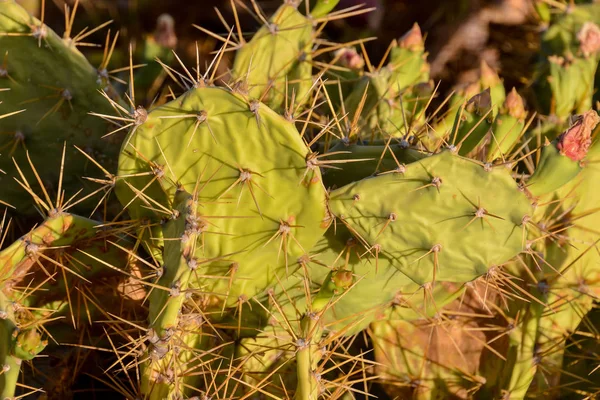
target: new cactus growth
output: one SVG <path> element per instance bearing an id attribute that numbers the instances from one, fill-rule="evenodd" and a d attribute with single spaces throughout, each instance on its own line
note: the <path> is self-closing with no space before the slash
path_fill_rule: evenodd
<path id="1" fill-rule="evenodd" d="M 314 35 L 311 21 L 297 10 L 297 6 L 294 1 L 286 1 L 266 24 L 255 35 L 250 42 L 243 44 L 237 54 L 232 72 L 234 78 L 239 80 L 248 86 L 248 92 L 252 97 L 260 99 L 266 104 L 275 109 L 281 108 L 287 101 L 291 101 L 292 91 L 297 104 L 307 101 L 308 91 L 312 85 L 311 49 Z M 317 6 L 317 13 L 327 13 L 322 1 Z"/>
<path id="2" fill-rule="evenodd" d="M 514 89 L 508 94 L 504 103 L 498 115 L 495 119 L 492 129 L 492 137 L 489 144 L 487 157 L 487 161 L 491 162 L 499 158 L 504 158 L 513 148 L 518 142 L 518 140 L 524 133 L 526 113 L 522 97 Z"/>

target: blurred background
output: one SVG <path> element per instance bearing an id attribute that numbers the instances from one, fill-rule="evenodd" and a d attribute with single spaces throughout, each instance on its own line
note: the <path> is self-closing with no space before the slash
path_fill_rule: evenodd
<path id="1" fill-rule="evenodd" d="M 515 86 L 519 88 L 527 84 L 538 47 L 539 33 L 545 28 L 537 19 L 534 6 L 536 1 L 547 2 L 554 6 L 568 7 L 570 0 L 341 0 L 336 9 L 340 10 L 362 5 L 374 11 L 346 19 L 328 23 L 325 30 L 327 37 L 335 42 L 343 42 L 358 37 L 379 39 L 366 42 L 365 47 L 373 64 L 378 63 L 392 40 L 401 36 L 417 22 L 426 36 L 426 43 L 433 80 L 442 81 L 441 90 L 446 94 L 454 85 L 476 81 L 479 67 L 482 60 L 499 72 L 508 88 Z M 72 32 L 77 32 L 87 27 L 91 29 L 111 20 L 111 24 L 87 38 L 86 41 L 99 44 L 104 42 L 107 29 L 121 34 L 111 61 L 111 68 L 126 66 L 129 42 L 138 50 L 137 62 L 144 62 L 139 55 L 144 42 L 157 30 L 157 18 L 166 13 L 173 17 L 176 40 L 174 48 L 182 58 L 195 64 L 195 44 L 198 43 L 203 63 L 210 61 L 220 44 L 218 40 L 194 27 L 193 23 L 223 36 L 228 32 L 221 20 L 232 26 L 235 20 L 232 6 L 236 7 L 242 29 L 250 36 L 261 24 L 254 16 L 250 1 L 232 0 L 165 1 L 147 0 L 80 0 Z M 73 8 L 74 0 L 45 0 L 45 22 L 58 33 L 64 32 L 65 7 Z M 281 4 L 281 0 L 257 0 L 256 5 L 267 17 Z M 42 0 L 18 0 L 35 15 L 41 17 Z M 92 61 L 100 65 L 102 54 L 100 49 L 89 46 L 82 49 Z M 229 64 L 226 56 L 220 67 L 225 73 Z"/>

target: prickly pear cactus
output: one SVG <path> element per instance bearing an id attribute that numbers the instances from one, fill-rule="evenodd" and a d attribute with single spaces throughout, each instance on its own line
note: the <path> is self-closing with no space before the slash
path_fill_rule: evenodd
<path id="1" fill-rule="evenodd" d="M 373 67 L 362 40 L 336 44 L 327 37 L 324 24 L 363 13 L 357 6 L 344 10 L 337 0 L 283 1 L 272 16 L 265 16 L 258 2 L 231 2 L 235 25 L 218 15 L 228 30 L 213 62 L 202 67 L 209 45 L 196 45 L 195 67 L 185 67 L 187 56 L 176 54 L 175 20 L 161 16 L 156 32 L 126 54 L 109 33 L 98 71 L 76 50 L 86 33 L 69 38 L 78 2 L 65 8 L 67 28 L 63 39 L 11 1 L 0 1 L 0 132 L 0 167 L 4 174 L 0 205 L 17 207 L 18 219 L 5 210 L 0 230 L 0 395 L 20 399 L 42 384 L 48 398 L 65 398 L 84 364 L 83 352 L 98 354 L 95 379 L 125 398 L 160 400 L 227 398 L 353 399 L 362 396 L 427 399 L 483 399 L 568 398 L 571 387 L 590 398 L 597 394 L 593 363 L 600 358 L 578 338 L 597 345 L 597 317 L 586 317 L 598 300 L 597 158 L 600 153 L 596 130 L 600 118 L 592 107 L 600 46 L 599 14 L 595 5 L 537 4 L 535 9 L 549 26 L 540 36 L 542 51 L 532 85 L 508 92 L 500 75 L 483 61 L 478 72 L 445 100 L 430 77 L 424 36 L 418 25 L 392 43 L 380 65 Z M 28 369 L 62 356 L 66 344 L 77 351 L 77 361 L 47 378 Z M 257 17 L 263 25 L 252 37 L 240 30 L 241 9 Z M 95 221 L 72 213 L 92 201 Z M 218 76 L 231 50 L 236 50 L 230 74 Z M 128 87 L 123 105 L 108 78 Z M 130 67 L 106 72 L 112 54 Z M 42 217 L 22 218 L 26 210 L 37 210 Z M 62 160 L 58 168 L 48 168 L 50 157 Z M 83 180 L 96 186 L 88 196 Z"/>
<path id="2" fill-rule="evenodd" d="M 523 236 L 532 211 L 528 198 L 521 192 L 505 167 L 490 168 L 454 154 L 449 150 L 405 166 L 403 170 L 354 183 L 332 192 L 330 204 L 331 210 L 370 249 L 375 249 L 394 261 L 394 267 L 420 285 L 438 280 L 451 282 L 470 281 L 486 273 L 490 267 L 504 263 L 522 250 L 524 246 Z"/>
<path id="3" fill-rule="evenodd" d="M 250 42 L 243 44 L 237 52 L 232 72 L 233 78 L 239 80 L 248 86 L 249 95 L 262 101 L 278 111 L 286 102 L 291 102 L 292 91 L 297 104 L 305 102 L 312 83 L 311 49 L 314 38 L 314 34 L 311 20 L 299 12 L 297 4 L 293 1 L 286 1 L 255 35 Z"/>
<path id="4" fill-rule="evenodd" d="M 106 121 L 88 114 L 93 111 L 100 114 L 112 114 L 112 108 L 99 91 L 107 89 L 99 77 L 99 73 L 77 49 L 77 42 L 69 38 L 61 38 L 42 22 L 32 17 L 13 0 L 2 1 L 0 13 L 0 88 L 9 90 L 0 92 L 0 114 L 23 111 L 3 120 L 0 139 L 0 167 L 6 174 L 1 177 L 3 190 L 0 194 L 0 200 L 17 208 L 19 212 L 30 213 L 35 210 L 29 206 L 29 194 L 21 189 L 13 177 L 19 177 L 12 158 L 20 165 L 26 165 L 29 158 L 36 165 L 42 165 L 49 159 L 60 159 L 64 142 L 68 140 L 71 145 L 77 145 L 110 169 L 115 170 L 120 138 L 116 136 L 103 138 L 109 131 L 110 126 Z M 81 177 L 94 175 L 96 171 L 74 147 L 70 146 L 65 171 L 64 187 L 68 189 L 71 195 L 83 187 L 91 190 Z M 58 171 L 50 168 L 40 170 L 41 181 L 49 188 L 55 187 L 59 177 Z"/>
<path id="5" fill-rule="evenodd" d="M 288 265 L 314 245 L 329 224 L 325 191 L 320 179 L 320 172 L 307 156 L 311 154 L 291 122 L 271 111 L 266 105 L 220 88 L 209 87 L 192 90 L 176 100 L 149 113 L 145 122 L 137 127 L 124 141 L 119 169 L 121 178 L 116 193 L 134 218 L 146 217 L 156 220 L 184 217 L 185 213 L 174 211 L 176 193 L 185 191 L 194 198 L 188 206 L 188 226 L 183 233 L 198 235 L 193 250 L 186 257 L 188 263 L 196 262 L 206 276 L 232 274 L 231 281 L 210 278 L 194 279 L 198 285 L 207 285 L 220 293 L 230 293 L 223 300 L 230 304 L 243 295 L 251 297 L 277 275 L 284 276 Z"/>

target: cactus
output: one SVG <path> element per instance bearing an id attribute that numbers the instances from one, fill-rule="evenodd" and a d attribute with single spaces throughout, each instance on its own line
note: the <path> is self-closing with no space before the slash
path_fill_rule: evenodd
<path id="1" fill-rule="evenodd" d="M 99 73 L 77 49 L 78 42 L 68 37 L 61 38 L 42 22 L 32 17 L 13 1 L 3 1 L 0 16 L 0 57 L 3 61 L 0 70 L 0 86 L 11 90 L 0 93 L 3 102 L 0 106 L 1 113 L 24 111 L 3 121 L 2 128 L 0 167 L 7 174 L 3 179 L 1 200 L 16 207 L 20 213 L 31 213 L 35 210 L 29 206 L 28 195 L 12 178 L 18 176 L 12 158 L 22 165 L 30 159 L 37 165 L 41 165 L 47 158 L 59 160 L 65 140 L 80 147 L 110 169 L 115 170 L 119 139 L 115 136 L 102 138 L 110 132 L 108 123 L 88 113 L 92 111 L 101 114 L 112 114 L 112 108 L 98 91 L 102 86 L 99 82 Z M 87 192 L 91 192 L 91 187 L 80 177 L 91 176 L 94 171 L 90 169 L 85 157 L 74 148 L 70 146 L 68 162 L 65 166 L 64 185 L 73 194 L 84 186 Z M 59 177 L 53 169 L 44 169 L 39 173 L 45 187 L 55 187 Z"/>
<path id="2" fill-rule="evenodd" d="M 599 38 L 595 5 L 575 5 L 570 13 L 550 19 L 534 84 L 538 102 L 528 106 L 515 88 L 506 95 L 503 79 L 483 62 L 478 79 L 463 86 L 434 111 L 438 88 L 431 80 L 423 35 L 418 25 L 391 44 L 389 53 L 377 68 L 355 47 L 358 42 L 333 44 L 321 39 L 322 24 L 360 11 L 335 11 L 338 0 L 318 0 L 299 7 L 295 1 L 284 1 L 269 19 L 253 1 L 252 9 L 264 24 L 247 43 L 237 21 L 206 71 L 199 59 L 191 70 L 175 51 L 174 21 L 164 17 L 140 54 L 130 49 L 126 106 L 108 82 L 108 57 L 116 48 L 109 36 L 99 72 L 76 49 L 81 36 L 69 40 L 72 15 L 64 39 L 10 1 L 0 3 L 0 51 L 9 50 L 0 69 L 0 117 L 9 134 L 0 163 L 10 182 L 0 196 L 1 204 L 15 216 L 14 232 L 4 223 L 0 232 L 0 393 L 5 397 L 24 396 L 26 387 L 56 385 L 34 379 L 22 365 L 37 364 L 39 354 L 56 356 L 65 343 L 104 355 L 108 362 L 99 379 L 126 398 L 168 399 L 243 398 L 348 399 L 382 390 L 391 398 L 511 398 L 565 396 L 574 357 L 599 359 L 578 349 L 577 333 L 594 332 L 595 317 L 587 317 L 598 297 L 596 162 L 600 147 L 595 131 L 600 118 L 592 106 Z M 230 79 L 214 75 L 232 44 L 236 50 Z M 579 391 L 590 394 L 596 389 L 591 378 L 575 379 Z M 137 100 L 168 92 L 148 108 L 137 104 Z M 89 203 L 94 220 L 73 213 Z M 49 168 L 47 158 L 61 159 L 60 168 Z M 134 69 L 135 58 L 152 65 Z M 42 218 L 22 216 L 35 209 Z M 118 145 L 118 168 L 112 167 Z M 169 64 L 176 59 L 185 72 Z"/>
<path id="3" fill-rule="evenodd" d="M 513 90 L 508 94 L 503 106 L 500 110 L 499 115 L 494 119 L 494 123 L 492 129 L 492 138 L 489 144 L 487 157 L 487 161 L 491 162 L 499 158 L 503 158 L 509 154 L 525 131 L 525 119 L 527 114 L 524 108 L 523 100 L 513 87 Z"/>
<path id="4" fill-rule="evenodd" d="M 424 41 L 419 27 L 416 23 L 412 29 L 401 38 L 391 44 L 389 60 L 387 65 L 373 71 L 366 71 L 353 88 L 343 100 L 343 111 L 348 113 L 347 121 L 349 126 L 344 134 L 352 142 L 356 142 L 357 138 L 363 139 L 378 138 L 390 136 L 407 138 L 410 134 L 406 130 L 406 125 L 415 126 L 423 123 L 425 119 L 425 108 L 431 97 L 433 90 L 433 86 L 429 81 L 429 67 L 424 49 Z"/>
<path id="5" fill-rule="evenodd" d="M 314 35 L 311 21 L 297 10 L 297 5 L 292 1 L 286 1 L 271 18 L 255 35 L 250 42 L 245 44 L 238 50 L 232 72 L 233 78 L 240 80 L 247 85 L 249 95 L 262 101 L 274 109 L 280 109 L 288 100 L 285 96 L 293 94 L 300 104 L 307 100 L 308 91 L 312 84 L 311 48 L 314 40 Z M 318 14 L 327 12 L 320 2 L 316 7 Z M 292 86 L 288 88 L 288 81 Z"/>
<path id="6" fill-rule="evenodd" d="M 521 251 L 523 246 L 521 231 L 532 212 L 527 198 L 519 190 L 507 170 L 501 167 L 488 169 L 446 151 L 408 165 L 401 171 L 351 184 L 332 193 L 330 204 L 331 209 L 368 248 L 378 247 L 380 252 L 396 262 L 395 269 L 420 285 L 438 280 L 454 282 L 471 280 L 484 273 L 492 266 L 502 264 Z M 503 203 L 510 201 L 512 206 L 504 210 Z M 486 187 L 493 193 L 493 197 L 486 196 Z M 470 234 L 477 236 L 476 244 Z M 428 226 L 428 230 L 422 230 L 422 225 Z M 500 242 L 495 241 L 497 237 L 503 238 Z M 462 232 L 458 237 L 453 232 Z M 488 234 L 489 241 L 484 239 Z"/>

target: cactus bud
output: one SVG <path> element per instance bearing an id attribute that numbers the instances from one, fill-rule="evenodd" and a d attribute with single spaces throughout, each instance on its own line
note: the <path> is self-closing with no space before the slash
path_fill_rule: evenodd
<path id="1" fill-rule="evenodd" d="M 493 87 L 501 83 L 500 78 L 494 69 L 489 66 L 483 59 L 480 66 L 481 82 L 484 88 Z"/>
<path id="2" fill-rule="evenodd" d="M 334 284 L 336 288 L 345 290 L 352 285 L 353 279 L 352 272 L 347 270 L 338 270 L 331 275 L 331 280 Z"/>
<path id="3" fill-rule="evenodd" d="M 362 69 L 364 66 L 364 60 L 362 56 L 353 48 L 343 48 L 336 51 L 335 56 L 341 66 L 351 69 L 356 70 Z"/>
<path id="4" fill-rule="evenodd" d="M 581 116 L 580 115 L 572 126 L 558 137 L 557 148 L 561 154 L 566 156 L 575 161 L 580 161 L 586 156 L 591 144 L 591 135 L 593 130 L 600 121 L 600 118 L 595 110 L 590 110 Z"/>
<path id="5" fill-rule="evenodd" d="M 31 360 L 45 348 L 48 342 L 42 339 L 40 333 L 35 329 L 29 329 L 22 331 L 15 330 L 16 338 L 16 344 L 14 350 L 14 355 L 19 358 L 25 360 Z"/>
<path id="6" fill-rule="evenodd" d="M 399 47 L 404 48 L 414 51 L 422 50 L 424 46 L 424 42 L 421 30 L 418 24 L 416 22 L 411 29 L 403 36 L 399 40 Z"/>
<path id="7" fill-rule="evenodd" d="M 176 47 L 178 39 L 175 33 L 174 20 L 172 16 L 168 14 L 163 14 L 158 17 L 157 22 L 156 29 L 154 33 L 154 41 L 161 46 L 173 49 Z"/>
<path id="8" fill-rule="evenodd" d="M 580 116 L 579 116 L 573 125 L 562 134 L 553 142 L 546 145 L 543 149 L 539 163 L 534 173 L 528 182 L 528 190 L 534 196 L 540 196 L 551 192 L 559 188 L 570 181 L 577 176 L 582 169 L 580 161 L 587 155 L 591 142 L 591 137 L 592 131 L 600 121 L 600 118 L 595 111 L 591 110 Z"/>
<path id="9" fill-rule="evenodd" d="M 587 57 L 598 52 L 600 49 L 600 28 L 595 24 L 591 22 L 586 22 L 578 33 L 576 38 L 579 40 L 581 52 Z"/>
<path id="10" fill-rule="evenodd" d="M 526 113 L 523 100 L 521 96 L 517 92 L 514 87 L 509 94 L 508 94 L 504 104 L 505 108 L 509 115 L 520 120 L 525 119 L 527 113 Z"/>

